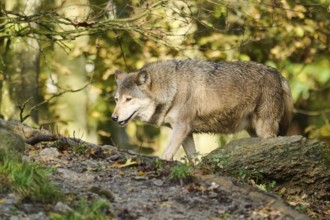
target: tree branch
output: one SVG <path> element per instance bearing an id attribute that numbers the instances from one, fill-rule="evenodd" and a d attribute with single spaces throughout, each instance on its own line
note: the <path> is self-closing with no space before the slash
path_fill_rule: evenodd
<path id="1" fill-rule="evenodd" d="M 64 89 L 58 86 L 57 87 L 64 91 L 62 91 L 52 95 L 52 96 L 37 104 L 33 106 L 29 109 L 29 113 L 26 115 L 24 115 L 24 111 L 26 107 L 26 106 L 32 98 L 30 98 L 24 102 L 22 106 L 21 105 L 17 105 L 20 111 L 20 122 L 22 123 L 31 116 L 32 111 L 34 111 L 38 109 L 41 106 L 47 103 L 48 103 L 55 98 L 59 97 L 67 93 L 74 93 L 79 92 L 85 89 L 91 84 L 92 80 L 93 77 L 91 77 L 89 82 L 82 87 L 78 89 Z"/>
<path id="2" fill-rule="evenodd" d="M 141 20 L 151 14 L 152 11 L 164 6 L 164 1 L 159 1 L 150 5 L 147 4 L 143 11 L 137 14 L 133 14 L 131 17 L 124 18 L 104 19 L 102 18 L 104 13 L 98 14 L 97 16 L 91 17 L 87 16 L 84 20 L 80 21 L 68 18 L 63 15 L 61 15 L 55 10 L 43 12 L 31 15 L 25 15 L 19 12 L 6 10 L 4 8 L 0 8 L 0 13 L 1 15 L 0 20 L 4 20 L 0 25 L 0 38 L 27 37 L 36 37 L 54 41 L 58 42 L 63 41 L 73 40 L 79 37 L 89 35 L 95 35 L 109 31 L 123 30 L 131 32 L 138 32 L 135 30 L 139 30 L 138 34 L 145 31 L 145 26 L 141 25 Z M 158 39 L 155 34 L 149 37 L 151 39 Z M 93 6 L 87 6 L 89 7 L 93 7 L 98 11 L 102 10 Z M 37 24 L 38 28 L 35 27 L 32 23 Z M 66 26 L 67 28 L 62 28 Z"/>

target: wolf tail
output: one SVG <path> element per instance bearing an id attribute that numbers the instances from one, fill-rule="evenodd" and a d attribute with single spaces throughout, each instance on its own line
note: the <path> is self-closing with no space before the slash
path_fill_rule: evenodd
<path id="1" fill-rule="evenodd" d="M 284 110 L 279 126 L 279 135 L 283 136 L 286 135 L 287 132 L 292 118 L 293 106 L 291 91 L 289 86 L 287 82 L 283 77 L 281 80 L 281 84 L 283 93 L 284 109 Z"/>

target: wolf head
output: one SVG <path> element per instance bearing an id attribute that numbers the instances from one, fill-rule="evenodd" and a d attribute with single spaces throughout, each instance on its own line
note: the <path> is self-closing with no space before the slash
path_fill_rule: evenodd
<path id="1" fill-rule="evenodd" d="M 124 72 L 117 70 L 115 73 L 117 88 L 115 95 L 116 106 L 112 115 L 112 119 L 117 122 L 120 126 L 124 126 L 130 121 L 136 117 L 143 121 L 147 121 L 151 118 L 155 111 L 155 104 L 152 99 L 150 94 L 151 78 L 150 74 L 146 71 L 142 70 L 128 74 Z"/>

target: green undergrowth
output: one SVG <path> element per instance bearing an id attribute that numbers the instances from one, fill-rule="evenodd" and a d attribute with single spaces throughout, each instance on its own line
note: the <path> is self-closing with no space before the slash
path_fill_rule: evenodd
<path id="1" fill-rule="evenodd" d="M 199 169 L 205 169 L 214 174 L 216 173 L 220 173 L 224 175 L 235 177 L 243 183 L 251 185 L 258 188 L 263 191 L 272 192 L 276 188 L 277 184 L 275 180 L 270 180 L 264 177 L 264 173 L 262 169 L 251 168 L 245 167 L 241 167 L 234 169 L 227 167 L 229 160 L 229 156 L 222 154 L 216 154 L 202 161 L 199 165 Z"/>
<path id="2" fill-rule="evenodd" d="M 192 173 L 193 167 L 188 164 L 184 163 L 182 164 L 176 165 L 172 167 L 171 168 L 169 176 L 171 180 L 172 179 L 182 181 L 186 180 L 186 179 L 191 177 L 192 175 Z"/>
<path id="3" fill-rule="evenodd" d="M 65 213 L 53 213 L 50 215 L 50 219 L 53 220 L 95 220 L 107 220 L 112 219 L 111 215 L 109 202 L 105 199 L 99 199 L 91 201 L 88 201 L 84 199 L 80 199 L 82 200 L 77 201 L 72 210 L 68 211 Z"/>
<path id="4" fill-rule="evenodd" d="M 37 202 L 49 203 L 53 203 L 59 200 L 62 195 L 59 189 L 54 185 L 50 181 L 48 177 L 50 171 L 43 167 L 37 164 L 24 161 L 22 161 L 16 156 L 12 153 L 1 151 L 0 154 L 0 193 L 12 192 L 20 196 L 22 200 L 27 199 Z"/>

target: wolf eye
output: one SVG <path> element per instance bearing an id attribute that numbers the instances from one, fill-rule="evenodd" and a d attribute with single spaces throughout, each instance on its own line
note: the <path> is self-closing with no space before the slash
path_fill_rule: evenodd
<path id="1" fill-rule="evenodd" d="M 126 98 L 126 102 L 133 100 L 131 99 L 133 98 L 130 97 Z"/>
<path id="2" fill-rule="evenodd" d="M 118 98 L 115 98 L 115 102 L 118 102 Z"/>

